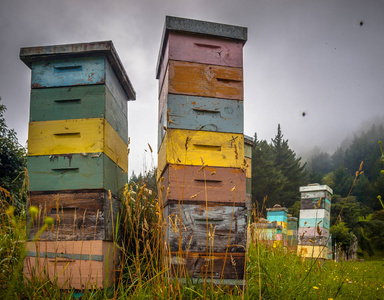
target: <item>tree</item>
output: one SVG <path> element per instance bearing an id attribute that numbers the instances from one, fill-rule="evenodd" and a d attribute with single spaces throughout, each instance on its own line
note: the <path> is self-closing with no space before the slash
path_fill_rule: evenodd
<path id="1" fill-rule="evenodd" d="M 4 113 L 6 109 L 5 105 L 0 104 L 0 186 L 10 192 L 12 196 L 11 198 L 20 202 L 21 198 L 20 193 L 24 177 L 23 175 L 26 165 L 26 150 L 18 142 L 16 133 L 13 129 L 9 129 L 4 118 Z M 20 203 L 14 203 L 18 207 Z"/>

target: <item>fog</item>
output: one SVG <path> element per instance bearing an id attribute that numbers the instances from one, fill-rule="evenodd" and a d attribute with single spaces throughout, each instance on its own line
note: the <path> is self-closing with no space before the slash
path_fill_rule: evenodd
<path id="1" fill-rule="evenodd" d="M 5 115 L 9 127 L 15 129 L 20 143 L 26 146 L 28 131 L 30 82 L 31 71 L 18 59 L 20 47 L 112 40 L 137 94 L 137 100 L 129 103 L 129 129 L 130 143 L 129 173 L 137 173 L 156 165 L 156 152 L 151 155 L 148 143 L 156 150 L 157 136 L 158 83 L 154 76 L 165 16 L 170 15 L 248 27 L 248 40 L 244 47 L 244 100 L 245 134 L 252 136 L 256 131 L 259 139 L 271 140 L 277 132 L 277 124 L 281 124 L 282 132 L 292 148 L 300 155 L 305 153 L 317 146 L 325 151 L 332 152 L 348 137 L 368 124 L 383 120 L 384 109 L 384 2 L 377 0 L 318 0 L 235 0 L 136 0 L 58 0 L 2 0 L 0 4 L 0 95 L 8 110 Z"/>

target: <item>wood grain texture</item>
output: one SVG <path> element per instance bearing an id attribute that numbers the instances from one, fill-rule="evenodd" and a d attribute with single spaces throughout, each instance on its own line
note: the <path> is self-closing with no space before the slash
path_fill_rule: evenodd
<path id="1" fill-rule="evenodd" d="M 171 61 L 170 59 L 168 67 L 168 77 L 164 78 L 163 90 L 168 85 L 168 93 L 175 94 L 191 95 L 205 97 L 209 97 L 238 100 L 243 100 L 243 68 L 236 68 L 203 64 L 175 61 Z M 166 85 L 165 81 L 169 81 Z"/>
<path id="2" fill-rule="evenodd" d="M 212 167 L 224 167 L 243 168 L 245 171 L 244 160 L 244 140 L 243 135 L 230 133 L 217 133 L 202 131 L 198 131 L 174 129 L 168 129 L 158 154 L 158 179 L 163 172 L 167 164 L 176 164 L 202 166 L 202 164 Z"/>
<path id="3" fill-rule="evenodd" d="M 328 247 L 320 246 L 314 246 L 298 245 L 297 249 L 297 253 L 303 257 L 307 258 L 311 258 L 328 259 Z"/>
<path id="4" fill-rule="evenodd" d="M 115 226 L 117 221 L 117 215 L 119 211 L 119 205 L 117 199 L 113 196 L 109 197 L 108 192 L 104 190 L 64 190 L 66 191 L 44 192 L 31 192 L 27 206 L 35 206 L 39 208 L 39 213 L 36 220 L 32 220 L 27 214 L 27 222 L 31 221 L 32 225 L 28 237 L 31 241 L 43 225 L 44 220 L 47 216 L 51 217 L 54 221 L 53 227 L 45 231 L 39 236 L 39 240 L 63 241 L 70 240 L 74 241 L 79 240 L 101 240 L 112 241 L 114 237 Z"/>
<path id="5" fill-rule="evenodd" d="M 177 252 L 172 252 L 170 257 L 166 257 L 166 264 L 170 269 L 171 275 L 179 277 L 202 278 L 203 281 L 204 278 L 217 280 L 224 279 L 236 279 L 240 281 L 236 284 L 242 284 L 242 281 L 245 277 L 244 270 L 245 272 L 245 253 L 215 253 L 209 254 L 205 253 Z"/>
<path id="6" fill-rule="evenodd" d="M 250 145 L 246 143 L 245 144 L 244 146 L 245 152 L 244 154 L 246 158 L 250 158 L 251 160 L 252 156 L 252 151 L 253 147 Z"/>
<path id="7" fill-rule="evenodd" d="M 243 102 L 241 101 L 201 97 L 177 95 L 168 94 L 166 102 L 159 122 L 158 131 L 158 149 L 164 137 L 166 129 L 176 129 L 199 130 L 217 132 L 227 132 L 243 134 Z"/>
<path id="8" fill-rule="evenodd" d="M 41 156 L 31 156 L 27 157 L 27 168 L 29 176 L 29 191 L 50 191 L 78 189 L 100 189 L 111 190 L 112 194 L 118 195 L 121 190 L 127 182 L 127 173 L 117 166 L 112 160 L 102 153 L 86 153 L 82 154 L 76 154 Z"/>
<path id="9" fill-rule="evenodd" d="M 119 254 L 118 250 L 114 247 L 112 242 L 98 241 L 43 241 L 39 242 L 28 242 L 26 248 L 27 253 L 24 262 L 24 274 L 30 279 L 35 276 L 43 280 L 48 276 L 51 281 L 55 281 L 61 289 L 68 289 L 72 288 L 78 290 L 97 288 L 105 288 L 113 285 L 118 272 L 116 272 Z"/>
<path id="10" fill-rule="evenodd" d="M 245 172 L 240 169 L 233 168 L 213 167 L 207 167 L 203 169 L 198 166 L 190 166 L 169 164 L 163 174 L 164 180 L 160 184 L 162 191 L 162 199 L 163 205 L 167 204 L 168 200 L 178 200 L 185 204 L 192 203 L 205 203 L 207 201 L 210 203 L 219 203 L 229 205 L 236 203 L 244 205 L 245 201 L 246 188 L 245 183 Z"/>
<path id="11" fill-rule="evenodd" d="M 170 32 L 168 36 L 167 45 L 164 45 L 165 48 L 159 75 L 159 87 L 161 88 L 167 64 L 169 59 L 182 61 L 225 66 L 241 68 L 243 67 L 243 43 L 239 41 L 207 36 L 200 36 L 175 32 Z"/>
<path id="12" fill-rule="evenodd" d="M 313 237 L 309 236 L 298 236 L 298 243 L 299 245 L 316 246 L 327 246 L 328 244 L 328 238 L 330 237 L 324 236 L 317 236 Z"/>
<path id="13" fill-rule="evenodd" d="M 314 228 L 318 226 L 321 228 L 324 228 L 329 229 L 330 227 L 330 219 L 328 218 L 300 218 L 299 221 L 299 227 L 302 228 Z"/>
<path id="14" fill-rule="evenodd" d="M 127 145 L 120 137 L 108 122 L 103 118 L 92 118 L 90 119 L 78 119 L 32 122 L 29 123 L 29 132 L 28 155 L 31 156 L 54 155 L 84 153 L 96 153 L 103 152 L 127 173 L 128 166 Z"/>
<path id="15" fill-rule="evenodd" d="M 320 236 L 325 236 L 329 237 L 329 229 L 325 228 L 319 228 L 321 233 L 319 236 L 319 233 L 315 227 L 302 227 L 298 229 L 298 235 L 301 236 L 315 237 Z"/>
<path id="16" fill-rule="evenodd" d="M 107 121 L 126 144 L 128 140 L 127 103 L 126 99 L 116 99 L 109 90 L 106 85 L 91 85 L 89 86 L 67 87 L 36 89 L 31 89 L 30 116 L 30 122 L 74 119 L 99 118 L 106 118 Z"/>
<path id="17" fill-rule="evenodd" d="M 86 85 L 95 84 L 104 84 L 105 82 L 106 73 L 105 62 L 106 58 L 102 56 L 95 56 L 91 57 L 72 58 L 36 61 L 32 63 L 31 88 L 38 88 L 49 87 L 68 86 Z"/>
<path id="18" fill-rule="evenodd" d="M 329 192 L 324 190 L 325 191 L 315 191 L 301 192 L 301 199 L 305 199 L 320 198 L 325 198 L 329 200 L 330 202 L 332 196 Z"/>
<path id="19" fill-rule="evenodd" d="M 246 169 L 246 178 L 251 179 L 252 177 L 252 159 L 247 157 L 245 157 L 244 160 L 246 162 L 244 162 Z"/>
<path id="20" fill-rule="evenodd" d="M 222 206 L 209 206 L 208 208 L 204 205 L 194 205 L 186 204 L 182 205 L 174 204 L 169 204 L 164 209 L 164 218 L 167 223 L 166 238 L 168 247 L 170 251 L 176 251 L 201 252 L 205 251 L 220 252 L 245 252 L 247 226 L 247 218 L 246 207 Z"/>

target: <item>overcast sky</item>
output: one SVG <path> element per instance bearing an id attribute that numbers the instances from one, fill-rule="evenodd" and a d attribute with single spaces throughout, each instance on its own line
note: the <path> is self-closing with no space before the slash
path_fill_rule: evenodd
<path id="1" fill-rule="evenodd" d="M 245 134 L 252 136 L 257 131 L 258 138 L 270 140 L 277 132 L 277 123 L 281 123 L 282 131 L 292 149 L 301 154 L 317 145 L 331 153 L 348 134 L 357 130 L 365 122 L 383 119 L 384 109 L 384 1 L 376 0 L 163 0 L 0 0 L 0 95 L 7 108 L 6 118 L 8 126 L 16 130 L 20 144 L 26 145 L 28 130 L 30 84 L 31 71 L 19 59 L 20 47 L 112 40 L 137 93 L 137 100 L 129 103 L 129 135 L 131 139 L 129 163 L 129 174 L 140 172 L 156 163 L 157 157 L 154 152 L 152 160 L 147 143 L 155 150 L 157 142 L 157 115 L 158 103 L 155 70 L 164 22 L 166 15 L 176 16 L 248 27 L 248 40 L 244 48 L 244 80 Z"/>

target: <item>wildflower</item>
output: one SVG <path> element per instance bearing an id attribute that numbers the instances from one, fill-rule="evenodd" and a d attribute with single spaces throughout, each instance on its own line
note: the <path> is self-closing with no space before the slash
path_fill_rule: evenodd
<path id="1" fill-rule="evenodd" d="M 320 288 L 316 286 L 315 286 L 312 288 L 318 290 Z"/>

